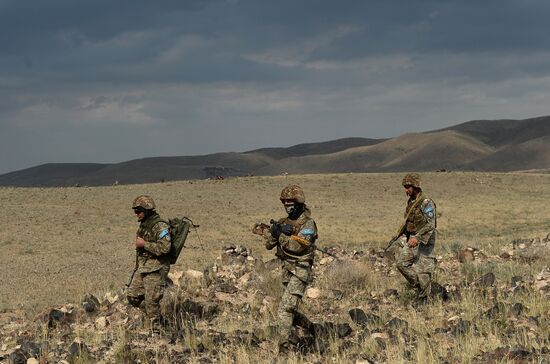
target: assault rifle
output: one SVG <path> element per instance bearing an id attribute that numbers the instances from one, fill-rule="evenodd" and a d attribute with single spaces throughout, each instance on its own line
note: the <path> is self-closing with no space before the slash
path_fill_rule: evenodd
<path id="1" fill-rule="evenodd" d="M 308 247 L 313 245 L 309 241 L 305 239 L 293 234 L 294 226 L 287 224 L 282 224 L 271 218 L 269 225 L 262 223 L 258 223 L 253 227 L 252 232 L 258 235 L 263 235 L 265 230 L 276 231 L 284 234 L 288 236 L 293 240 L 304 246 Z M 315 250 L 339 260 L 337 256 L 331 253 L 314 245 L 312 246 Z"/>

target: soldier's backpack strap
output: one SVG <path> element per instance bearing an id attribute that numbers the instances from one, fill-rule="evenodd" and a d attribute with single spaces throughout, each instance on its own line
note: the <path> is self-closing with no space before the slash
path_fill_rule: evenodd
<path id="1" fill-rule="evenodd" d="M 170 224 L 159 216 L 161 215 L 157 215 L 145 221 L 144 226 L 147 231 L 151 232 L 152 229 L 157 223 L 162 222 L 163 222 L 169 225 Z"/>

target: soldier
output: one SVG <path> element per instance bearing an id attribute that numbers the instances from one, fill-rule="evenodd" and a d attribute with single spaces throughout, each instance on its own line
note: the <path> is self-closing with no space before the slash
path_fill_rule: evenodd
<path id="1" fill-rule="evenodd" d="M 436 204 L 422 192 L 420 175 L 416 173 L 409 173 L 403 178 L 402 185 L 404 186 L 406 194 L 409 198 L 405 212 L 405 219 L 403 231 L 404 236 L 401 247 L 396 255 L 396 262 L 397 268 L 400 272 L 417 291 L 417 300 L 416 304 L 421 304 L 425 303 L 430 295 L 432 283 L 436 262 L 433 252 L 436 239 Z"/>
<path id="2" fill-rule="evenodd" d="M 140 224 L 136 234 L 135 245 L 136 249 L 136 267 L 127 291 L 128 302 L 135 307 L 140 307 L 143 301 L 145 312 L 153 327 L 159 327 L 163 322 L 160 312 L 160 301 L 163 296 L 166 280 L 170 265 L 167 255 L 171 247 L 171 241 L 168 224 L 163 220 L 155 210 L 155 204 L 152 198 L 146 195 L 140 195 L 133 200 L 132 207 Z"/>
<path id="3" fill-rule="evenodd" d="M 282 190 L 280 199 L 285 209 L 287 216 L 278 220 L 277 223 L 273 223 L 269 229 L 265 228 L 261 232 L 265 240 L 266 249 L 270 250 L 276 247 L 276 256 L 282 261 L 282 280 L 284 291 L 278 309 L 278 316 L 279 352 L 285 352 L 289 350 L 295 342 L 291 342 L 293 322 L 298 316 L 304 321 L 304 316 L 297 311 L 299 303 L 311 278 L 315 249 L 314 245 L 318 235 L 316 225 L 311 216 L 311 211 L 305 204 L 305 196 L 302 188 L 296 185 L 289 185 Z"/>

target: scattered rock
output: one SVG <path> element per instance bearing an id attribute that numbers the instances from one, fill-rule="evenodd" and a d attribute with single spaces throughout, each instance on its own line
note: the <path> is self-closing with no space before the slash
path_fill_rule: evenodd
<path id="1" fill-rule="evenodd" d="M 550 294 L 550 269 L 546 266 L 540 273 L 535 276 L 535 280 L 533 285 L 536 290 L 542 293 L 549 294 Z"/>
<path id="2" fill-rule="evenodd" d="M 519 316 L 527 310 L 527 308 L 523 305 L 520 303 L 515 303 L 511 305 L 510 310 L 513 315 L 517 317 L 518 316 Z"/>
<path id="3" fill-rule="evenodd" d="M 343 338 L 348 336 L 352 334 L 353 331 L 351 327 L 348 323 L 341 323 L 337 324 L 337 331 L 338 337 Z"/>
<path id="4" fill-rule="evenodd" d="M 108 322 L 106 318 L 106 317 L 101 316 L 95 320 L 95 328 L 99 330 L 103 330 L 108 326 Z"/>
<path id="5" fill-rule="evenodd" d="M 432 282 L 431 287 L 431 294 L 430 294 L 432 299 L 439 299 L 443 301 L 447 301 L 451 298 L 445 287 L 440 284 L 436 282 Z"/>
<path id="6" fill-rule="evenodd" d="M 69 325 L 73 320 L 73 316 L 72 311 L 68 310 L 68 309 L 64 307 L 60 309 L 54 309 L 50 310 L 47 316 L 47 323 L 49 328 L 57 327 L 64 324 Z"/>
<path id="7" fill-rule="evenodd" d="M 333 261 L 335 259 L 331 257 L 324 257 L 320 259 L 318 263 L 320 265 L 325 265 Z"/>
<path id="8" fill-rule="evenodd" d="M 505 313 L 506 309 L 505 305 L 503 303 L 499 302 L 496 304 L 491 308 L 484 313 L 483 316 L 487 318 L 493 319 L 498 317 Z"/>
<path id="9" fill-rule="evenodd" d="M 100 306 L 100 302 L 99 301 L 95 296 L 91 294 L 87 294 L 84 298 L 83 302 L 82 303 L 83 308 L 86 312 L 91 313 L 96 311 L 99 310 Z"/>
<path id="10" fill-rule="evenodd" d="M 507 260 L 512 258 L 513 254 L 510 252 L 503 252 L 498 256 L 501 258 Z"/>
<path id="11" fill-rule="evenodd" d="M 494 284 L 496 279 L 494 273 L 490 272 L 489 272 L 485 274 L 475 283 L 479 286 L 482 287 L 492 287 Z"/>
<path id="12" fill-rule="evenodd" d="M 238 288 L 231 284 L 227 283 L 222 283 L 216 286 L 216 292 L 220 292 L 230 294 L 234 294 L 238 292 Z"/>
<path id="13" fill-rule="evenodd" d="M 321 290 L 317 288 L 311 287 L 312 288 L 308 288 L 305 293 L 308 298 L 315 299 L 319 298 L 321 295 Z"/>
<path id="14" fill-rule="evenodd" d="M 104 300 L 110 304 L 113 304 L 120 300 L 118 295 L 111 292 L 107 292 L 109 293 L 105 294 Z"/>
<path id="15" fill-rule="evenodd" d="M 8 355 L 8 363 L 13 364 L 26 364 L 27 360 L 27 358 L 25 354 L 22 350 L 18 349 Z"/>
<path id="16" fill-rule="evenodd" d="M 461 321 L 461 317 L 456 315 L 451 317 L 446 320 L 447 325 L 455 325 Z"/>
<path id="17" fill-rule="evenodd" d="M 469 247 L 457 252 L 457 259 L 462 263 L 471 262 L 475 260 L 474 251 L 476 249 L 472 248 Z"/>
<path id="18" fill-rule="evenodd" d="M 381 322 L 381 318 L 376 315 L 372 314 L 367 315 L 364 311 L 358 308 L 357 308 L 349 310 L 349 314 L 351 319 L 356 325 L 363 326 L 375 325 L 380 323 Z"/>
<path id="19" fill-rule="evenodd" d="M 332 292 L 331 293 L 330 297 L 335 300 L 340 300 L 342 299 L 344 295 L 342 291 L 334 289 L 330 291 Z"/>
<path id="20" fill-rule="evenodd" d="M 76 341 L 73 341 L 68 350 L 70 356 L 81 356 L 81 355 L 89 353 L 89 349 L 85 343 L 78 340 L 74 340 Z"/>
<path id="21" fill-rule="evenodd" d="M 513 276 L 511 279 L 511 286 L 514 287 L 518 286 L 518 285 L 524 281 L 522 276 Z"/>
<path id="22" fill-rule="evenodd" d="M 27 358 L 31 357 L 36 358 L 40 357 L 41 351 L 41 345 L 32 341 L 25 339 L 20 339 L 17 341 L 20 346 L 20 350 L 25 354 Z"/>

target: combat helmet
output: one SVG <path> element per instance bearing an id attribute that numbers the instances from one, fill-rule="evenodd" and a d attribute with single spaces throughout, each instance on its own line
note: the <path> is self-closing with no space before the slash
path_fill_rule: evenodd
<path id="1" fill-rule="evenodd" d="M 421 179 L 419 174 L 417 173 L 407 173 L 403 179 L 402 184 L 404 186 L 412 186 L 416 188 L 421 189 Z"/>
<path id="2" fill-rule="evenodd" d="M 132 205 L 132 209 L 135 209 L 140 207 L 146 210 L 154 210 L 156 206 L 154 201 L 150 196 L 146 195 L 141 195 L 137 197 L 133 201 Z"/>
<path id="3" fill-rule="evenodd" d="M 305 196 L 303 191 L 301 187 L 297 185 L 287 185 L 281 192 L 280 199 L 281 201 L 286 200 L 291 200 L 298 203 L 305 203 Z"/>

